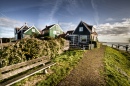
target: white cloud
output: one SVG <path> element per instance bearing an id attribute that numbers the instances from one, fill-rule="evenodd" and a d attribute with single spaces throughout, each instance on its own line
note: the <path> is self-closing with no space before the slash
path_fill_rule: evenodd
<path id="1" fill-rule="evenodd" d="M 22 22 L 8 18 L 0 17 L 0 27 L 4 27 L 15 28 L 13 27 L 18 26 L 24 23 Z"/>
<path id="2" fill-rule="evenodd" d="M 99 18 L 98 11 L 96 2 L 95 1 L 97 0 L 91 0 L 91 4 L 95 12 L 95 21 L 98 26 Z"/>
<path id="3" fill-rule="evenodd" d="M 109 23 L 101 24 L 98 26 L 96 26 L 97 30 L 97 32 L 99 35 L 99 40 L 104 41 L 104 40 L 111 41 L 125 41 L 126 38 L 130 38 L 130 19 L 121 19 L 124 21 L 120 22 L 116 22 L 112 24 Z"/>
<path id="4" fill-rule="evenodd" d="M 23 22 L 22 22 L 8 18 L 2 17 L 0 17 L 0 37 L 14 37 L 14 28 L 17 27 L 21 27 L 23 24 Z"/>
<path id="5" fill-rule="evenodd" d="M 58 10 L 60 5 L 61 5 L 62 1 L 63 0 L 56 0 L 56 3 L 53 8 L 50 14 L 50 23 L 55 22 L 54 16 L 57 11 Z"/>

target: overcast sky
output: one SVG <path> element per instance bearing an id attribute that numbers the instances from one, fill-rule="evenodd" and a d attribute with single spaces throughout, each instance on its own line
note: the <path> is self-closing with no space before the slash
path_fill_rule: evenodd
<path id="1" fill-rule="evenodd" d="M 109 42 L 113 41 L 117 42 L 126 42 L 128 37 L 129 39 L 130 37 L 130 0 L 0 0 L 0 37 L 14 37 L 14 27 L 21 27 L 25 22 L 30 26 L 35 25 L 38 29 L 42 29 L 47 25 L 55 24 L 59 23 L 61 27 L 62 27 L 64 31 L 75 29 L 81 20 L 87 23 L 87 24 L 94 25 L 98 34 L 99 41 L 104 41 Z"/>

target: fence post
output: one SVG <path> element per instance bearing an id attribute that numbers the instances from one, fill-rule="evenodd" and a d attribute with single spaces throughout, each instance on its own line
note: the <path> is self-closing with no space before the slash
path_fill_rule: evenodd
<path id="1" fill-rule="evenodd" d="M 2 38 L 0 38 L 1 44 L 1 51 L 3 49 L 2 42 Z"/>
<path id="2" fill-rule="evenodd" d="M 128 45 L 126 45 L 125 47 L 126 49 L 126 53 L 128 50 Z"/>

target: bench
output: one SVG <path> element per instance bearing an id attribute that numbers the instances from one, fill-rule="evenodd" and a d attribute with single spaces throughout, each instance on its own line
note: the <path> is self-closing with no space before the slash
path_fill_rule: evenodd
<path id="1" fill-rule="evenodd" d="M 0 69 L 0 79 L 1 83 L 0 81 L 0 86 L 9 86 L 17 82 L 30 76 L 43 70 L 45 70 L 45 73 L 47 73 L 47 69 L 56 64 L 52 62 L 51 62 L 48 57 L 44 56 L 36 59 L 35 59 L 24 62 L 23 62 L 16 64 L 15 64 L 1 68 Z"/>

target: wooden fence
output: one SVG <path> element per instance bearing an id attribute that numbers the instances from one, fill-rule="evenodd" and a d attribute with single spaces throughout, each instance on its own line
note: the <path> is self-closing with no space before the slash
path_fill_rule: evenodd
<path id="1" fill-rule="evenodd" d="M 130 46 L 128 45 L 115 44 L 112 44 L 112 48 L 116 48 L 118 49 L 122 48 L 120 47 L 125 48 L 126 51 L 129 51 Z"/>

